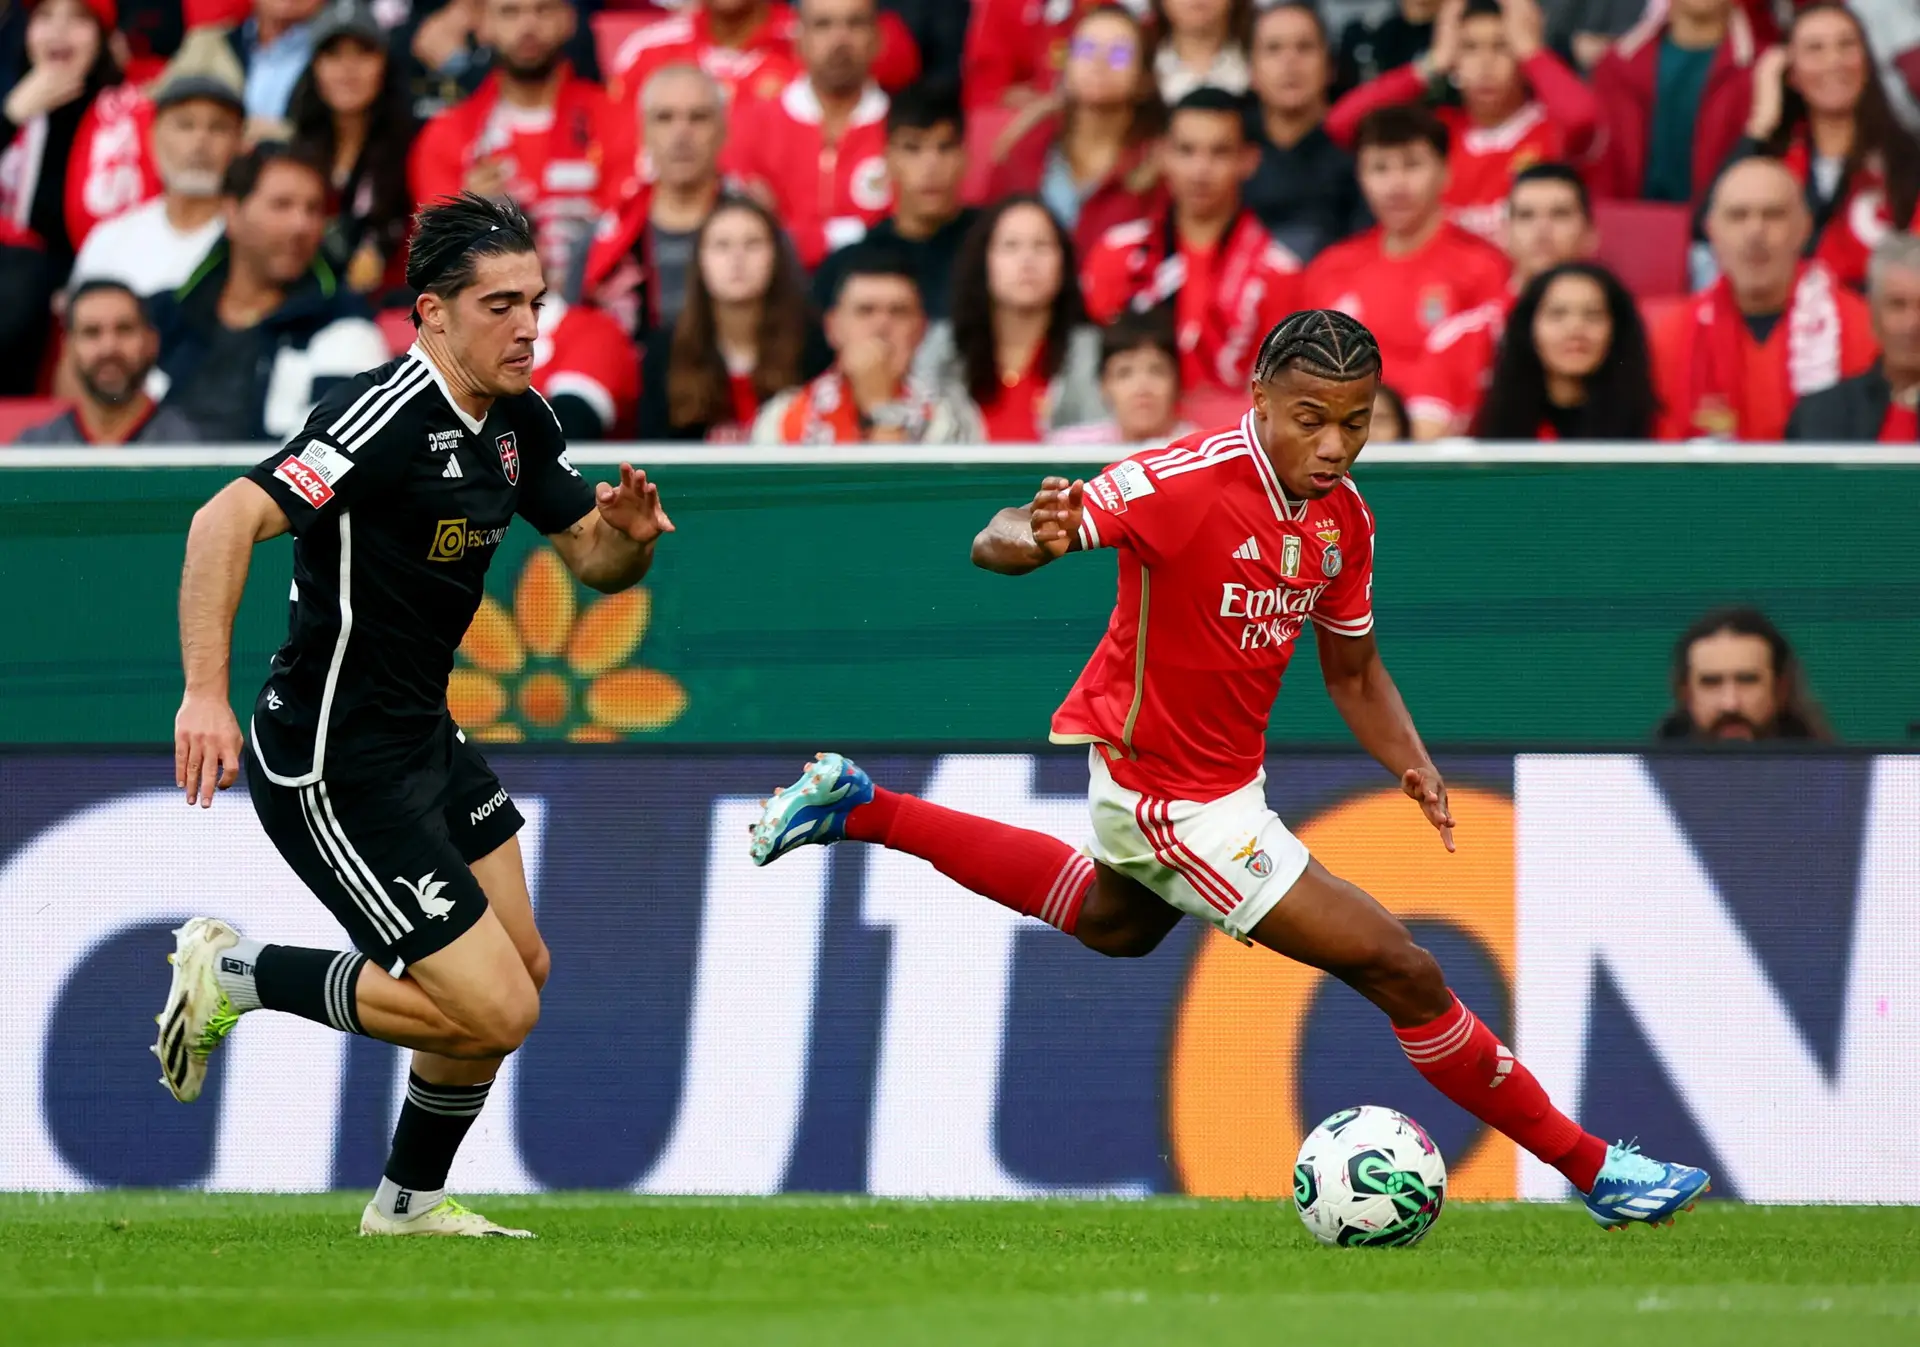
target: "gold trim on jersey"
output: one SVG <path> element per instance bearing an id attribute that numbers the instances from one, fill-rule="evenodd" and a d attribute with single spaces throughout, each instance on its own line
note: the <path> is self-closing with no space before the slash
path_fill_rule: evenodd
<path id="1" fill-rule="evenodd" d="M 1143 565 L 1140 569 L 1140 599 L 1137 630 L 1134 672 L 1135 678 L 1134 696 L 1122 728 L 1122 745 L 1128 757 L 1138 757 L 1133 748 L 1133 735 L 1137 719 L 1143 705 L 1150 595 L 1150 571 Z"/>

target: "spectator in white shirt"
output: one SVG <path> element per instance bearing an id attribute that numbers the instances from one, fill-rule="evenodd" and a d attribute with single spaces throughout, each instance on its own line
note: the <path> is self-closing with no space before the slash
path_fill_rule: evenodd
<path id="1" fill-rule="evenodd" d="M 161 195 L 93 228 L 80 250 L 72 274 L 72 284 L 101 280 L 119 281 L 140 296 L 176 288 L 184 282 L 222 235 L 221 181 L 239 149 L 245 109 L 238 91 L 211 76 L 189 76 L 172 79 L 158 94 L 150 144 L 163 189 Z"/>

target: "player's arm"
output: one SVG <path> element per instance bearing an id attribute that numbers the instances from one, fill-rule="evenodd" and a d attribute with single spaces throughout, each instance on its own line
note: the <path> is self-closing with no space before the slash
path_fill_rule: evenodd
<path id="1" fill-rule="evenodd" d="M 291 522 L 282 507 L 257 483 L 244 477 L 228 485 L 195 514 L 188 537 L 179 598 L 179 616 L 185 692 L 175 725 L 176 785 L 185 790 L 187 801 L 209 807 L 216 791 L 231 786 L 237 778 L 244 741 L 231 705 L 229 679 L 233 622 L 249 570 L 251 550 L 258 543 L 287 532 Z"/>
<path id="2" fill-rule="evenodd" d="M 1080 533 L 1084 510 L 1084 481 L 1047 476 L 1030 504 L 1001 509 L 975 538 L 971 553 L 973 565 L 1005 575 L 1019 575 L 1031 572 L 1080 547 Z"/>
<path id="3" fill-rule="evenodd" d="M 569 569 L 584 584 L 603 593 L 619 592 L 637 583 L 649 569 L 658 537 L 676 530 L 660 501 L 658 489 L 628 463 L 621 464 L 619 485 L 600 483 L 595 487 L 595 507 L 566 529 L 547 535 Z"/>
<path id="4" fill-rule="evenodd" d="M 1427 818 L 1439 831 L 1448 851 L 1454 850 L 1453 827 L 1444 781 L 1430 758 L 1407 709 L 1378 652 L 1375 636 L 1371 630 L 1357 636 L 1340 635 L 1323 625 L 1316 628 L 1316 644 L 1327 690 L 1339 713 L 1361 746 L 1398 777 L 1404 792 L 1419 803 Z"/>

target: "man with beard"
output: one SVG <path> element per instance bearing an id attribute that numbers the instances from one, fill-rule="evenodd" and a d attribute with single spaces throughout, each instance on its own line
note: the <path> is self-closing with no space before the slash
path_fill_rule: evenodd
<path id="1" fill-rule="evenodd" d="M 75 406 L 58 417 L 20 433 L 17 443 L 36 445 L 190 444 L 204 437 L 178 409 L 158 407 L 142 386 L 157 357 L 158 339 L 137 295 L 118 280 L 83 281 L 71 294 L 66 311 L 67 347 L 80 394 Z"/>
<path id="2" fill-rule="evenodd" d="M 1798 659 L 1783 634 L 1763 613 L 1751 607 L 1730 607 L 1707 612 L 1684 632 L 1674 647 L 1671 678 L 1675 707 L 1658 728 L 1659 739 L 1704 742 L 1751 742 L 1770 739 L 1828 740 L 1832 737 L 1822 713 L 1808 691 Z"/>
<path id="3" fill-rule="evenodd" d="M 617 106 L 599 86 L 577 75 L 561 53 L 575 31 L 578 16 L 568 0 L 483 0 L 478 33 L 494 53 L 494 68 L 471 97 L 433 118 L 414 142 L 409 174 L 415 200 L 428 202 L 467 190 L 490 199 L 511 199 L 534 221 L 541 259 L 550 278 L 567 276 L 575 249 L 587 244 L 600 213 L 615 209 L 635 174 L 636 138 L 631 114 Z"/>
<path id="4" fill-rule="evenodd" d="M 163 194 L 103 223 L 90 232 L 76 259 L 71 283 L 114 279 L 141 296 L 181 286 L 222 234 L 220 183 L 240 144 L 245 109 L 238 90 L 209 76 L 183 76 L 166 83 L 156 98 L 150 143 Z"/>

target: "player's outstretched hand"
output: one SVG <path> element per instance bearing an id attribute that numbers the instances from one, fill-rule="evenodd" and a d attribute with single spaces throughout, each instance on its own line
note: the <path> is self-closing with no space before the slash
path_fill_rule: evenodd
<path id="1" fill-rule="evenodd" d="M 1448 852 L 1455 852 L 1453 832 L 1455 821 L 1450 811 L 1445 784 L 1437 770 L 1431 767 L 1409 768 L 1402 776 L 1402 788 L 1404 793 L 1419 803 L 1428 821 L 1437 829 Z"/>
<path id="2" fill-rule="evenodd" d="M 1085 482 L 1050 476 L 1044 479 L 1030 507 L 1030 523 L 1035 544 L 1053 560 L 1063 556 L 1071 549 L 1082 522 Z"/>
<path id="3" fill-rule="evenodd" d="M 606 522 L 633 541 L 644 544 L 676 530 L 660 500 L 658 488 L 647 480 L 645 473 L 624 462 L 620 466 L 621 479 L 618 486 L 602 482 L 596 486 L 596 502 L 600 515 Z"/>
<path id="4" fill-rule="evenodd" d="M 189 806 L 197 801 L 203 809 L 210 806 L 217 790 L 225 790 L 237 781 L 244 741 L 231 706 L 225 699 L 189 693 L 184 699 L 176 717 L 175 736 L 176 785 L 183 789 Z"/>

